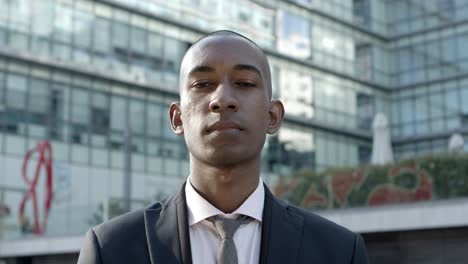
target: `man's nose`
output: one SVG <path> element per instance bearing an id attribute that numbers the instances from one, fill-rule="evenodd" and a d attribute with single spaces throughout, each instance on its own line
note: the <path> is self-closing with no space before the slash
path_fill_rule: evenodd
<path id="1" fill-rule="evenodd" d="M 239 104 L 239 103 L 235 96 L 233 88 L 228 82 L 226 82 L 219 85 L 214 93 L 211 101 L 209 105 L 210 111 L 215 112 L 222 112 L 226 110 L 231 110 L 235 112 L 238 110 Z"/>

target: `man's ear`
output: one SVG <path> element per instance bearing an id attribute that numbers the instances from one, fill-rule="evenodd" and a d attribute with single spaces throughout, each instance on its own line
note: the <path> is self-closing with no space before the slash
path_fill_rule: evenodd
<path id="1" fill-rule="evenodd" d="M 171 125 L 171 127 L 175 134 L 179 135 L 183 135 L 184 133 L 183 127 L 183 123 L 181 118 L 181 114 L 180 107 L 179 103 L 172 103 L 170 106 L 169 110 L 169 114 Z"/>
<path id="2" fill-rule="evenodd" d="M 277 132 L 280 127 L 281 124 L 284 117 L 284 108 L 283 103 L 279 100 L 272 100 L 270 104 L 269 117 L 269 123 L 267 129 L 267 133 L 269 134 L 273 134 Z"/>

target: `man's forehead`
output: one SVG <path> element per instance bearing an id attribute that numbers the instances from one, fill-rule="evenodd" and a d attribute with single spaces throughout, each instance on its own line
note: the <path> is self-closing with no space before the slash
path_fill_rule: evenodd
<path id="1" fill-rule="evenodd" d="M 245 51 L 262 52 L 256 45 L 245 39 L 239 36 L 227 35 L 215 35 L 213 36 L 209 36 L 197 42 L 191 46 L 189 51 L 192 50 L 213 49 L 220 46 L 233 46 L 245 48 Z"/>
<path id="2" fill-rule="evenodd" d="M 268 66 L 268 62 L 260 49 L 248 41 L 240 37 L 234 36 L 212 36 L 201 40 L 189 49 L 182 60 L 181 74 L 186 75 L 190 72 L 191 68 L 202 66 L 201 64 L 207 63 L 218 60 L 223 61 L 227 60 L 232 61 L 237 61 L 241 64 L 249 64 L 256 65 L 264 71 Z"/>

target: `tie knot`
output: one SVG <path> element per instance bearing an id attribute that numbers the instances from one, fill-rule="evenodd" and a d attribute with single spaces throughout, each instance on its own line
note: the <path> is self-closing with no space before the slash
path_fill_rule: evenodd
<path id="1" fill-rule="evenodd" d="M 239 216 L 233 219 L 227 218 L 223 218 L 216 216 L 212 217 L 208 220 L 212 222 L 214 225 L 219 235 L 222 239 L 232 239 L 234 234 L 237 230 L 242 224 L 246 224 L 252 220 L 252 218 L 248 216 L 244 215 L 239 215 Z"/>

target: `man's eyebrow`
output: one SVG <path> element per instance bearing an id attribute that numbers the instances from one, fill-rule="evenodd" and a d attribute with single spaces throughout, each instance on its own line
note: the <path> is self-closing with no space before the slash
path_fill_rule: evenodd
<path id="1" fill-rule="evenodd" d="M 262 76 L 261 71 L 256 67 L 252 65 L 246 64 L 239 64 L 234 66 L 234 70 L 244 70 L 253 71 L 257 73 L 261 78 Z"/>
<path id="2" fill-rule="evenodd" d="M 215 72 L 215 69 L 213 67 L 202 65 L 198 66 L 197 66 L 190 70 L 189 74 L 188 74 L 189 76 L 199 72 Z"/>

